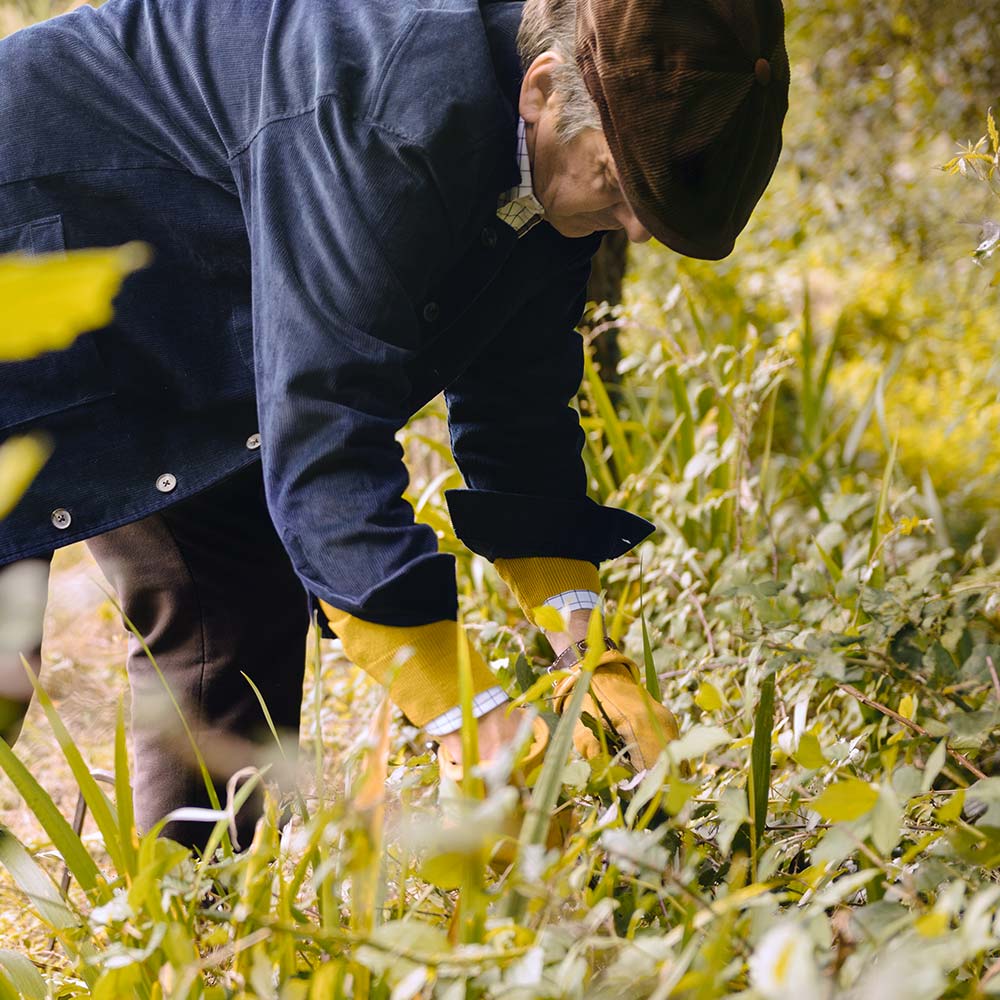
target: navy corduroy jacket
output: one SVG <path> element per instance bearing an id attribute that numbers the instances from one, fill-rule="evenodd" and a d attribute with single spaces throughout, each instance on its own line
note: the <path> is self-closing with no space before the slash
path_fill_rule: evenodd
<path id="1" fill-rule="evenodd" d="M 646 521 L 588 500 L 578 417 L 572 404 L 582 373 L 582 345 L 575 330 L 597 237 L 569 241 L 542 223 L 521 240 L 495 216 L 498 195 L 518 182 L 515 145 L 520 68 L 514 44 L 521 4 L 439 0 L 111 0 L 98 10 L 86 7 L 0 41 L 0 251 L 44 252 L 144 239 L 156 252 L 153 266 L 127 280 L 112 326 L 83 337 L 68 351 L 0 368 L 0 436 L 43 426 L 57 444 L 53 458 L 11 516 L 0 524 L 0 563 L 35 555 L 148 515 L 262 458 L 269 508 L 296 570 L 311 593 L 361 618 L 390 625 L 415 625 L 456 615 L 454 565 L 401 497 L 408 481 L 395 435 L 415 411 L 444 389 L 455 456 L 469 488 L 448 494 L 458 537 L 488 558 L 547 555 L 598 561 L 622 554 L 651 530 Z"/>

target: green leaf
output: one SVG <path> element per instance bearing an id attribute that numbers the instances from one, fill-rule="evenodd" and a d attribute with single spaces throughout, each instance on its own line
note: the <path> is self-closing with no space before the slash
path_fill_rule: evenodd
<path id="1" fill-rule="evenodd" d="M 696 794 L 700 786 L 695 783 L 687 783 L 675 778 L 669 784 L 667 794 L 664 800 L 664 808 L 672 815 L 677 815 L 688 801 Z"/>
<path id="2" fill-rule="evenodd" d="M 669 757 L 662 753 L 655 763 L 649 770 L 636 789 L 625 815 L 625 823 L 627 827 L 632 827 L 641 810 L 661 791 L 671 765 Z"/>
<path id="3" fill-rule="evenodd" d="M 755 845 L 759 846 L 765 826 L 770 786 L 771 756 L 771 748 L 774 717 L 775 674 L 771 673 L 763 679 L 755 718 L 750 767 L 750 792 L 751 820 Z"/>
<path id="4" fill-rule="evenodd" d="M 668 744 L 666 752 L 674 764 L 679 764 L 684 761 L 702 757 L 712 750 L 731 742 L 731 736 L 723 727 L 698 725 L 693 727 L 678 739 Z"/>
<path id="5" fill-rule="evenodd" d="M 922 777 L 921 788 L 922 794 L 930 791 L 935 780 L 943 768 L 946 761 L 947 747 L 947 740 L 941 739 L 928 758 Z"/>
<path id="6" fill-rule="evenodd" d="M 849 778 L 828 786 L 823 793 L 810 803 L 810 807 L 824 818 L 833 822 L 848 821 L 857 819 L 871 811 L 879 798 L 878 790 L 869 783 L 856 778 Z"/>
<path id="7" fill-rule="evenodd" d="M 802 766 L 811 770 L 823 767 L 827 762 L 818 739 L 813 733 L 806 732 L 801 736 L 797 750 L 793 755 L 793 759 Z"/>
<path id="8" fill-rule="evenodd" d="M 604 424 L 604 430 L 621 476 L 635 472 L 636 462 L 630 447 L 619 417 L 600 376 L 593 363 L 591 350 L 587 349 L 584 353 L 585 376 L 586 384 L 592 396 L 597 412 Z"/>
<path id="9" fill-rule="evenodd" d="M 877 850 L 884 856 L 888 856 L 900 839 L 903 810 L 891 786 L 885 785 L 880 790 L 872 815 L 872 841 Z"/>
<path id="10" fill-rule="evenodd" d="M 514 675 L 518 691 L 523 693 L 530 689 L 535 679 L 535 675 L 523 653 L 519 653 L 514 664 Z"/>

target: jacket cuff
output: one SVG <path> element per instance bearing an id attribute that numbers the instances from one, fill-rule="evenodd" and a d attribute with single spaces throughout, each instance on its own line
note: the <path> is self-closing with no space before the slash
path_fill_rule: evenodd
<path id="1" fill-rule="evenodd" d="M 370 622 L 397 627 L 416 626 L 441 620 L 457 618 L 457 592 L 454 557 L 450 554 L 434 552 L 424 554 L 407 562 L 398 570 L 364 592 L 351 594 L 339 593 L 319 582 L 301 577 L 308 591 L 312 608 L 325 603 Z"/>
<path id="2" fill-rule="evenodd" d="M 651 534 L 656 527 L 646 520 L 621 509 L 601 506 L 589 498 L 567 499 L 468 489 L 447 491 L 445 495 L 456 535 L 468 548 L 490 560 L 546 556 L 587 561 L 597 565 L 602 561 L 619 557 Z"/>
<path id="3" fill-rule="evenodd" d="M 341 640 L 347 658 L 381 684 L 388 686 L 390 698 L 416 727 L 422 726 L 460 704 L 458 656 L 460 643 L 465 645 L 470 658 L 474 695 L 497 685 L 497 679 L 477 650 L 470 644 L 464 631 L 456 621 L 445 620 L 412 627 L 387 626 L 363 620 L 320 600 L 320 605 L 332 629 Z"/>
<path id="4" fill-rule="evenodd" d="M 533 611 L 551 598 L 567 591 L 582 590 L 600 594 L 600 582 L 597 567 L 589 561 L 548 557 L 534 558 L 498 558 L 495 562 L 496 571 L 511 590 L 528 619 L 534 624 Z"/>

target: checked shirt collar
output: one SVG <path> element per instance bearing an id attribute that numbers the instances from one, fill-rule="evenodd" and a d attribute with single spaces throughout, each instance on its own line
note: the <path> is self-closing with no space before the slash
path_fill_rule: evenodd
<path id="1" fill-rule="evenodd" d="M 526 126 L 523 119 L 519 119 L 517 138 L 517 154 L 521 175 L 520 183 L 502 194 L 498 200 L 497 218 L 514 229 L 519 239 L 526 235 L 535 225 L 542 221 L 544 210 L 534 193 L 526 137 Z"/>

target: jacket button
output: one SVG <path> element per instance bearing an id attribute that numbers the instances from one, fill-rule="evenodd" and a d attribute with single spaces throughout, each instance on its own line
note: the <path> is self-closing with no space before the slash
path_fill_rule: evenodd
<path id="1" fill-rule="evenodd" d="M 429 302 L 424 306 L 423 313 L 423 317 L 426 322 L 430 323 L 434 323 L 440 318 L 440 306 L 435 302 Z"/>
<path id="2" fill-rule="evenodd" d="M 163 493 L 170 493 L 176 488 L 177 480 L 175 476 L 168 473 L 160 476 L 156 481 L 156 486 L 157 490 Z"/>
<path id="3" fill-rule="evenodd" d="M 254 433 L 246 440 L 246 448 L 249 450 L 258 450 L 261 445 L 261 438 L 259 433 Z"/>
<path id="4" fill-rule="evenodd" d="M 494 249 L 496 246 L 498 241 L 498 237 L 495 229 L 488 226 L 481 231 L 481 240 L 483 245 L 489 249 Z"/>
<path id="5" fill-rule="evenodd" d="M 60 508 L 53 511 L 51 515 L 51 522 L 56 529 L 60 530 L 64 530 L 69 528 L 72 522 L 72 517 L 69 511 L 65 509 Z"/>

